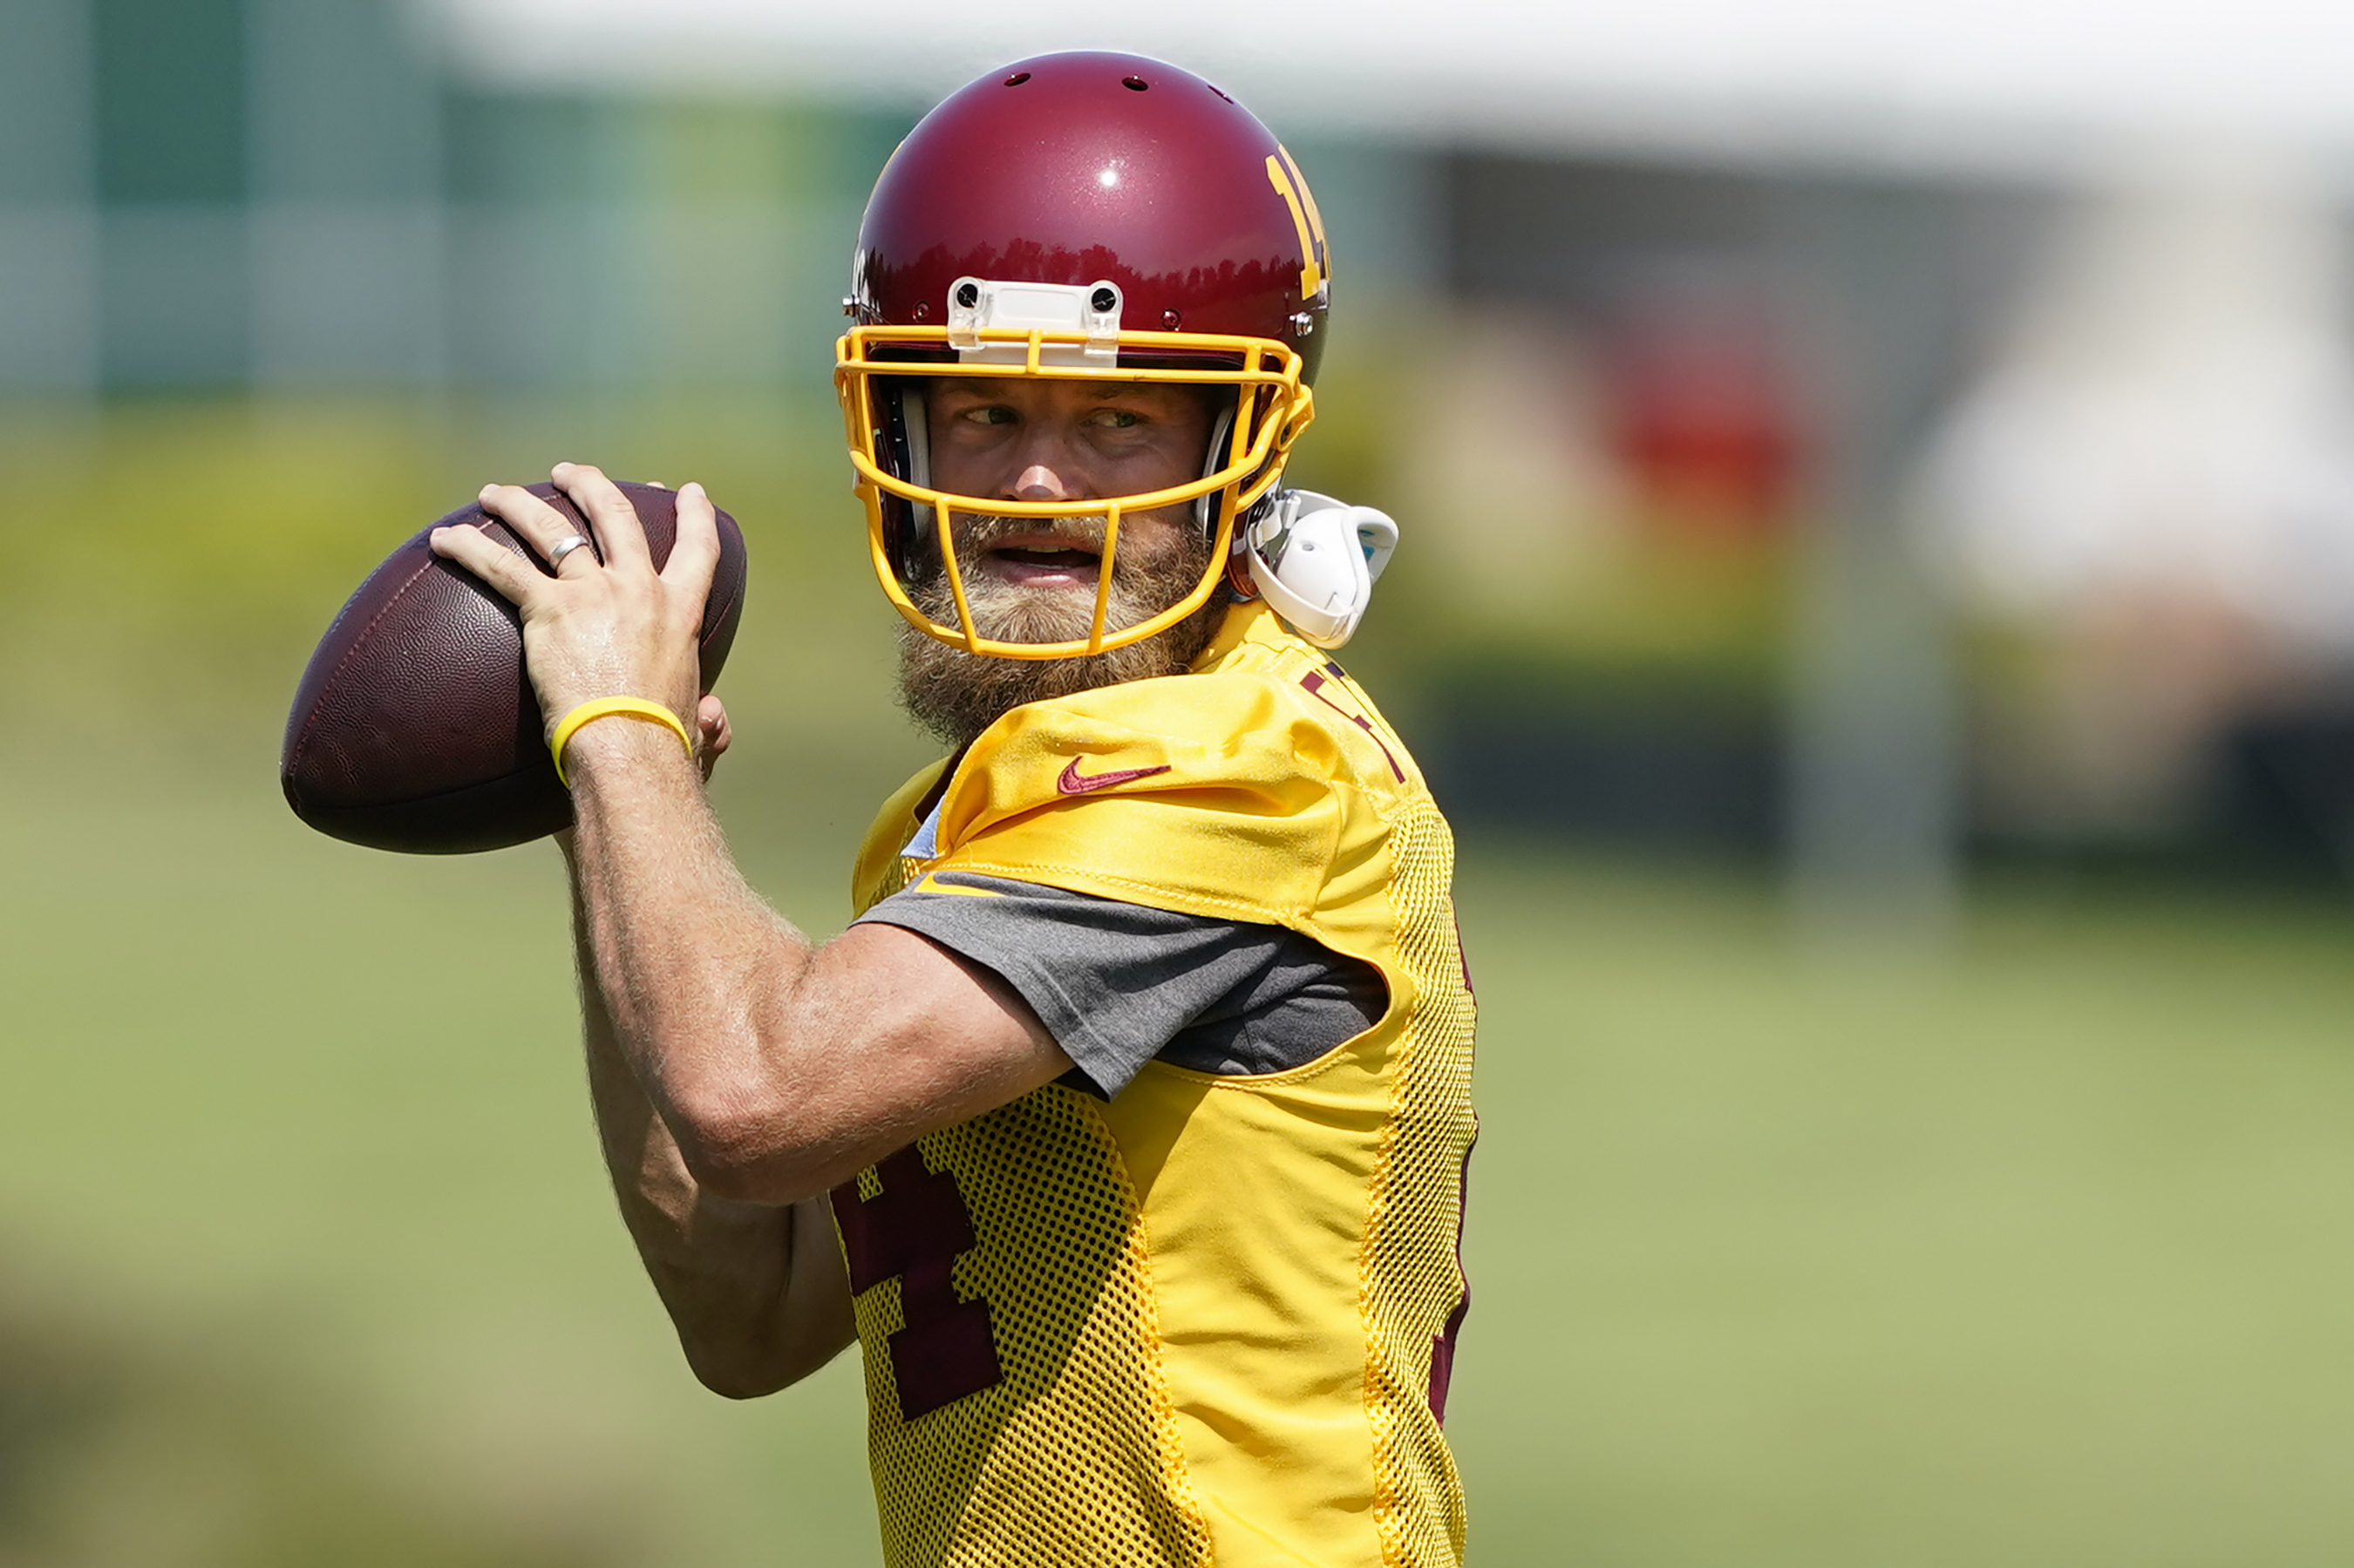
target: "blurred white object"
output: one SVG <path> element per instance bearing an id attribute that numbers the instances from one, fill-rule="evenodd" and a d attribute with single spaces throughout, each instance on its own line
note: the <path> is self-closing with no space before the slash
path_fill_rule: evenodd
<path id="1" fill-rule="evenodd" d="M 925 101 L 990 67 L 1076 42 L 1162 56 L 1210 75 L 1277 123 L 1375 131 L 1388 138 L 1511 144 L 1656 146 L 1755 163 L 1818 156 L 1893 165 L 2031 168 L 2097 164 L 2116 143 L 2170 133 L 2213 134 L 2294 146 L 2354 148 L 2354 95 L 2346 91 L 2344 61 L 2354 55 L 2354 7 L 2300 0 L 1590 0 L 1574 6 L 1545 0 L 1355 0 L 1344 26 L 1319 26 L 1311 48 L 1268 26 L 1257 0 L 1198 0 L 1187 6 L 1111 9 L 1083 0 L 1022 0 L 1008 6 L 907 0 L 893 7 L 890 46 L 878 53 L 872 16 L 863 7 L 748 0 L 416 0 L 470 75 L 578 87 L 588 79 L 691 90 L 788 90 L 814 95 Z"/>
<path id="2" fill-rule="evenodd" d="M 1925 514 L 1967 595 L 1999 611 L 2050 622 L 2126 599 L 2210 605 L 2288 643 L 2315 649 L 2354 650 L 2354 363 L 2345 307 L 2349 281 L 2338 221 L 2322 198 L 2276 172 L 2208 166 L 2178 172 L 2091 207 L 2067 239 L 1990 371 L 1966 397 L 1937 442 L 1927 469 Z"/>
<path id="3" fill-rule="evenodd" d="M 1350 505 L 1319 493 L 1295 489 L 1280 492 L 1266 513 L 1237 544 L 1261 598 L 1307 641 L 1321 649 L 1340 648 L 1353 635 L 1369 604 L 1373 588 L 1395 549 L 1399 529 L 1388 515 L 1373 508 Z"/>

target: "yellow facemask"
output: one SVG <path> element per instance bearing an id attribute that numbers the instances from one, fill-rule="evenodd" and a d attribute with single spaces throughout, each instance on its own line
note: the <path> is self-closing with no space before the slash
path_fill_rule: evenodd
<path id="1" fill-rule="evenodd" d="M 1083 331 L 975 327 L 859 326 L 838 340 L 835 376 L 856 493 L 866 510 L 872 562 L 884 592 L 907 622 L 928 635 L 974 653 L 1023 659 L 1081 657 L 1143 641 L 1175 625 L 1207 603 L 1225 576 L 1236 520 L 1278 483 L 1291 448 L 1314 416 L 1300 355 L 1273 339 L 1176 332 L 1120 332 L 1093 336 Z M 954 494 L 894 471 L 881 453 L 887 420 L 880 387 L 912 377 L 975 376 L 1223 387 L 1235 388 L 1235 415 L 1221 425 L 1201 479 L 1146 493 L 1058 502 L 1028 502 Z M 1086 638 L 1049 643 L 1013 642 L 982 636 L 972 619 L 952 524 L 959 514 L 1049 518 L 1103 515 L 1106 526 L 1090 631 Z M 1202 579 L 1183 599 L 1130 627 L 1106 626 L 1122 517 L 1201 500 L 1213 496 L 1213 549 Z M 889 536 L 886 497 L 898 499 L 929 523 L 959 620 L 953 627 L 936 620 L 912 600 Z M 1168 363 L 1214 359 L 1214 368 L 1169 368 Z M 1121 362 L 1157 359 L 1161 366 Z"/>

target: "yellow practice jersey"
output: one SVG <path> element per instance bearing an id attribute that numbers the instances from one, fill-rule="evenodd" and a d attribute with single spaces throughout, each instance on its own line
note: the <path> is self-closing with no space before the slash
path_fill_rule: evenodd
<path id="1" fill-rule="evenodd" d="M 1258 605 L 1237 608 L 1193 672 L 1020 707 L 982 735 L 944 781 L 936 764 L 888 802 L 862 850 L 855 879 L 861 910 L 932 871 L 1005 878 L 1220 920 L 1282 925 L 1380 971 L 1389 997 L 1378 1023 L 1305 1066 L 1259 1076 L 1216 1075 L 1153 1061 L 1108 1101 L 1057 1084 L 920 1140 L 836 1190 L 833 1202 L 850 1270 L 869 1390 L 871 1459 L 892 1568 L 1159 1568 L 1165 1564 L 1439 1567 L 1463 1558 L 1461 1488 L 1441 1425 L 1456 1333 L 1469 1301 L 1458 1250 L 1469 1145 L 1473 1009 L 1449 899 L 1452 841 L 1410 757 L 1349 677 Z M 933 800 L 922 859 L 905 854 Z"/>

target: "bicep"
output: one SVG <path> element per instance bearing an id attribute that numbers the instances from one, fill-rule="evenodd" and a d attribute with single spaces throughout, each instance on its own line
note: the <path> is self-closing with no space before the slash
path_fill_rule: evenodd
<path id="1" fill-rule="evenodd" d="M 804 1092 L 832 1109 L 829 1117 L 846 1146 L 832 1165 L 845 1172 L 864 1167 L 928 1131 L 970 1118 L 1061 1076 L 1072 1064 L 1023 997 L 991 969 L 914 932 L 888 925 L 861 923 L 817 950 L 798 988 L 790 1034 L 819 1044 L 798 1074 Z"/>

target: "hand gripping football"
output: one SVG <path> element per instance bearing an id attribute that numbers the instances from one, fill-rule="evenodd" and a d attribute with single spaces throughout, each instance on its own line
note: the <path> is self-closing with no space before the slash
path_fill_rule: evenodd
<path id="1" fill-rule="evenodd" d="M 558 832 L 573 821 L 569 795 L 557 779 L 546 745 L 542 710 L 525 673 L 517 609 L 469 572 L 431 554 L 427 528 L 405 543 L 365 580 L 327 630 L 304 673 L 291 712 L 281 755 L 281 787 L 297 817 L 325 834 L 371 847 L 414 853 L 461 853 L 504 847 Z M 722 511 L 717 519 L 721 552 L 699 631 L 701 679 L 707 690 L 719 674 L 737 628 L 748 567 L 743 536 L 734 520 Z M 665 562 L 675 535 L 674 494 L 655 485 L 620 483 L 643 526 L 656 567 Z M 474 526 L 546 572 L 550 569 L 504 524 L 471 504 L 432 524 Z M 569 499 L 546 482 L 528 487 L 590 535 Z"/>

